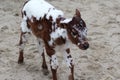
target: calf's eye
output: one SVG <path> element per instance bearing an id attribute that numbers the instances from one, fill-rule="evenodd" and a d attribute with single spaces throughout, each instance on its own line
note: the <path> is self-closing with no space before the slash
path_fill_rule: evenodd
<path id="1" fill-rule="evenodd" d="M 77 34 L 77 32 L 72 32 L 71 34 L 74 36 L 78 35 Z"/>

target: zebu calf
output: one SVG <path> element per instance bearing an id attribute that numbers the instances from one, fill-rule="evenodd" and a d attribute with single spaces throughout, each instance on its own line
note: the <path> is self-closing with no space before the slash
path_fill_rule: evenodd
<path id="1" fill-rule="evenodd" d="M 74 66 L 72 57 L 70 54 L 70 48 L 69 43 L 72 43 L 78 46 L 80 49 L 85 50 L 89 47 L 86 36 L 87 34 L 87 30 L 86 25 L 82 18 L 81 17 L 80 11 L 76 9 L 75 15 L 70 19 L 66 19 L 63 17 L 63 13 L 62 11 L 57 9 L 45 1 L 43 0 L 30 0 L 26 2 L 22 10 L 22 18 L 21 29 L 21 33 L 19 45 L 20 45 L 19 52 L 19 56 L 18 63 L 22 63 L 24 62 L 24 58 L 23 53 L 25 45 L 28 40 L 27 41 L 28 34 L 29 36 L 31 32 L 36 36 L 38 43 L 39 50 L 43 58 L 42 68 L 48 72 L 48 68 L 46 62 L 44 52 L 44 47 L 45 49 L 47 54 L 50 58 L 51 69 L 53 77 L 53 80 L 57 80 L 57 74 L 56 74 L 58 66 L 58 60 L 57 62 L 56 52 L 60 49 L 64 52 L 64 56 L 66 63 L 71 70 L 70 77 L 69 75 L 69 80 L 74 80 Z"/>

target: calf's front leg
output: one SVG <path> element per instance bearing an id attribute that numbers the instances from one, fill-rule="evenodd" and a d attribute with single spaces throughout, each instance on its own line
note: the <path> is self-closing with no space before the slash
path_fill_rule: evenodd
<path id="1" fill-rule="evenodd" d="M 64 57 L 66 62 L 67 66 L 70 68 L 71 72 L 68 78 L 70 79 L 68 80 L 74 80 L 74 66 L 72 56 L 70 54 L 70 49 L 68 49 L 70 48 L 66 49 Z"/>
<path id="2" fill-rule="evenodd" d="M 55 54 L 54 53 L 51 57 L 50 62 L 51 68 L 53 79 L 53 80 L 57 80 L 57 74 L 58 62 L 57 58 Z"/>
<path id="3" fill-rule="evenodd" d="M 57 74 L 58 62 L 55 52 L 56 51 L 50 48 L 51 47 L 46 47 L 46 51 L 48 55 L 50 58 L 50 65 L 52 73 L 52 76 L 53 80 L 59 80 L 57 78 Z"/>

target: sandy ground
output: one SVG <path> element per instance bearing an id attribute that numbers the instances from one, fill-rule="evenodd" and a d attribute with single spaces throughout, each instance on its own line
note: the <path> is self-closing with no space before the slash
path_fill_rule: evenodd
<path id="1" fill-rule="evenodd" d="M 88 27 L 88 37 L 90 45 L 89 49 L 85 51 L 80 50 L 76 47 L 72 45 L 74 47 L 71 47 L 72 53 L 71 53 L 74 59 L 75 65 L 75 78 L 78 80 L 120 80 L 120 0 L 46 0 L 48 1 L 55 6 L 60 9 L 64 11 L 66 17 L 72 17 L 74 13 L 76 8 L 77 8 L 81 11 L 82 17 L 85 20 Z M 51 74 L 47 76 L 44 76 L 41 71 L 41 58 L 39 53 L 38 53 L 34 37 L 30 38 L 30 44 L 26 44 L 25 59 L 25 64 L 21 65 L 17 65 L 18 53 L 18 45 L 20 33 L 21 11 L 22 6 L 25 0 L 0 0 L 0 80 L 51 80 Z M 59 55 L 62 53 L 58 53 L 59 63 L 62 64 L 59 68 L 58 71 L 58 79 L 61 80 L 68 80 L 67 73 L 68 69 L 65 64 L 61 61 L 62 59 L 63 58 Z M 46 63 L 49 63 L 48 59 Z"/>

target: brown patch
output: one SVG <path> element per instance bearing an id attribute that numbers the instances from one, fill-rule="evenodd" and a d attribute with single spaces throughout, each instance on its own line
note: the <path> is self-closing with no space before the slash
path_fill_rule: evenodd
<path id="1" fill-rule="evenodd" d="M 74 36 L 72 34 L 72 30 L 70 29 L 68 33 L 68 35 L 69 39 L 73 42 L 71 43 L 77 44 L 78 40 L 78 38 L 74 38 Z"/>
<path id="2" fill-rule="evenodd" d="M 68 53 L 70 53 L 70 49 L 68 49 L 70 48 L 66 49 L 66 51 L 69 55 L 67 57 L 68 59 L 73 57 Z M 72 59 L 70 63 L 73 68 L 73 63 L 72 65 L 73 60 Z"/>
<path id="3" fill-rule="evenodd" d="M 51 46 L 47 43 L 49 42 L 44 40 L 46 52 L 49 57 L 50 57 L 55 54 L 54 46 Z"/>
<path id="4" fill-rule="evenodd" d="M 56 21 L 57 24 L 60 24 L 61 18 L 57 18 Z"/>
<path id="5" fill-rule="evenodd" d="M 55 45 L 60 45 L 65 44 L 66 41 L 67 40 L 61 37 L 57 38 L 55 41 Z"/>
<path id="6" fill-rule="evenodd" d="M 41 17 L 38 21 L 33 15 L 32 19 L 33 21 L 32 23 L 30 19 L 27 20 L 27 23 L 29 24 L 27 24 L 32 31 L 33 34 L 37 37 L 43 39 L 45 45 L 46 51 L 49 56 L 52 56 L 55 52 L 53 48 L 55 47 L 49 45 L 48 42 L 49 40 L 50 42 L 50 34 L 52 31 L 52 17 L 50 17 L 50 20 L 46 19 L 46 14 L 42 19 Z M 57 39 L 56 42 L 57 44 L 61 44 L 65 43 L 65 40 L 62 38 L 59 39 L 61 40 Z M 37 28 L 40 26 L 42 26 L 42 29 Z"/>
<path id="7" fill-rule="evenodd" d="M 67 51 L 65 52 L 70 53 L 70 49 L 69 48 L 65 50 Z"/>
<path id="8" fill-rule="evenodd" d="M 28 19 L 28 23 L 30 26 L 32 31 L 35 36 L 41 38 L 46 41 L 50 40 L 50 35 L 48 34 L 52 33 L 49 31 L 52 31 L 52 22 L 46 19 L 46 17 L 45 17 L 41 19 L 41 18 L 38 20 L 37 21 L 35 17 L 32 17 L 33 22 L 30 22 L 32 21 Z M 37 27 L 42 26 L 42 29 L 41 30 Z"/>
<path id="9" fill-rule="evenodd" d="M 53 19 L 51 15 L 49 18 L 49 22 L 50 20 L 52 23 Z"/>

